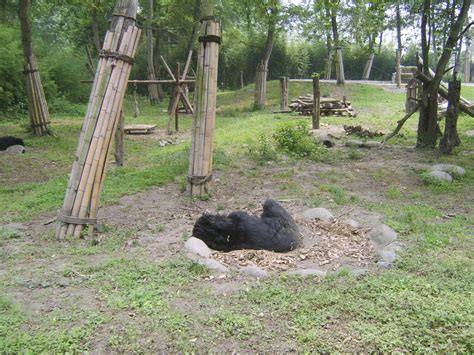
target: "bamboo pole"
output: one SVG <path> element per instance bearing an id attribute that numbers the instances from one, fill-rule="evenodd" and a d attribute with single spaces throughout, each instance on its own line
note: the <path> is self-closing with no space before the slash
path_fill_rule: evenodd
<path id="1" fill-rule="evenodd" d="M 81 131 L 80 138 L 76 152 L 76 160 L 74 161 L 62 209 L 58 217 L 60 221 L 57 236 L 60 240 L 70 234 L 76 237 L 81 235 L 84 224 L 94 224 L 97 213 L 99 200 L 111 151 L 112 137 L 118 126 L 123 99 L 141 31 L 135 25 L 135 18 L 138 4 L 136 0 L 117 0 L 110 31 L 106 34 L 89 100 L 88 108 Z M 93 233 L 91 227 L 88 233 Z"/>
<path id="2" fill-rule="evenodd" d="M 203 17 L 200 31 L 201 33 L 198 60 L 194 110 L 193 121 L 191 147 L 188 176 L 188 192 L 194 196 L 201 196 L 209 192 L 211 178 L 213 147 L 213 139 L 215 124 L 216 93 L 217 89 L 217 72 L 220 38 L 220 23 L 213 16 L 212 5 L 212 1 L 208 0 L 203 0 L 201 4 L 201 13 Z"/>

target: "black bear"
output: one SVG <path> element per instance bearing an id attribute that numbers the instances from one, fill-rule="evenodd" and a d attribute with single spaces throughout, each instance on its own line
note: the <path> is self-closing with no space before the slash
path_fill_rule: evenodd
<path id="1" fill-rule="evenodd" d="M 260 217 L 251 216 L 244 212 L 234 212 L 226 216 L 222 215 L 203 214 L 196 222 L 193 229 L 193 236 L 202 240 L 212 249 L 226 252 L 234 250 L 247 249 L 263 249 L 278 252 L 288 252 L 299 246 L 299 234 L 297 226 L 290 214 L 279 204 L 275 200 L 267 199 L 263 205 L 263 212 Z"/>
<path id="2" fill-rule="evenodd" d="M 25 145 L 22 139 L 11 136 L 4 136 L 0 137 L 0 151 L 1 151 L 5 150 L 11 146 L 16 145 L 20 145 L 24 146 Z"/>

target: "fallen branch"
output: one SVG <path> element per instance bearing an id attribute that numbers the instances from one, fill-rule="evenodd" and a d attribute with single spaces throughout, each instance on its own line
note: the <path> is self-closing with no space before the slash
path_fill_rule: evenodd
<path id="1" fill-rule="evenodd" d="M 385 138 L 382 142 L 380 149 L 381 148 L 382 148 L 388 140 L 395 136 L 400 130 L 404 124 L 419 108 L 419 104 L 415 105 L 412 110 L 406 114 L 403 118 L 398 121 L 397 122 L 397 126 L 394 131 L 387 136 Z"/>

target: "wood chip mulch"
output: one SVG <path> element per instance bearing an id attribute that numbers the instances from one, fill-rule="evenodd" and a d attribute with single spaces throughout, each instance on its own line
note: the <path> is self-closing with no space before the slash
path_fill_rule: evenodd
<path id="1" fill-rule="evenodd" d="M 337 220 L 331 223 L 327 223 L 317 220 L 297 220 L 299 227 L 307 233 L 306 238 L 315 239 L 315 243 L 312 246 L 304 248 L 299 248 L 287 253 L 279 253 L 263 250 L 239 250 L 226 253 L 222 252 L 213 252 L 212 257 L 228 267 L 241 267 L 254 265 L 266 270 L 283 271 L 289 270 L 298 267 L 298 263 L 305 262 L 309 262 L 314 264 L 314 266 L 325 266 L 335 270 L 345 263 L 349 263 L 353 266 L 362 267 L 366 267 L 376 259 L 376 253 L 369 239 L 366 235 L 367 230 L 356 228 Z"/>

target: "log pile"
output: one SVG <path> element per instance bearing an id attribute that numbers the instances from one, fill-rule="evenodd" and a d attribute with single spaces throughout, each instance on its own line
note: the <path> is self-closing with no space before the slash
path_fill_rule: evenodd
<path id="1" fill-rule="evenodd" d="M 351 102 L 346 100 L 345 95 L 342 100 L 332 98 L 328 97 L 320 97 L 320 116 L 329 116 L 333 115 L 340 116 L 354 117 L 357 115 L 352 108 Z M 297 99 L 291 100 L 290 109 L 293 111 L 298 112 L 302 115 L 311 115 L 313 111 L 313 94 L 308 94 L 303 96 L 299 96 Z"/>
<path id="2" fill-rule="evenodd" d="M 112 144 L 112 138 L 118 126 L 123 100 L 137 47 L 141 30 L 135 24 L 135 20 L 138 4 L 137 0 L 117 0 L 112 22 L 111 28 L 106 35 L 98 64 L 86 115 L 83 124 L 76 153 L 76 158 L 73 164 L 62 210 L 58 214 L 59 225 L 57 236 L 60 240 L 68 236 L 80 237 L 84 225 L 95 225 L 97 216 L 99 199 L 103 186 Z M 89 228 L 89 234 L 92 234 L 93 228 Z"/>

